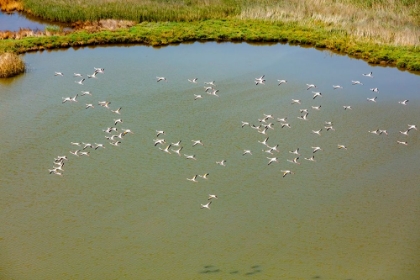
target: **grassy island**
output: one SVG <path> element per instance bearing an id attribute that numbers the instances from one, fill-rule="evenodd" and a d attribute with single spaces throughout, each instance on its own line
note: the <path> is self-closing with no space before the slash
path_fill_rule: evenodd
<path id="1" fill-rule="evenodd" d="M 370 63 L 395 66 L 412 71 L 420 71 L 420 0 L 293 0 L 285 1 L 263 0 L 170 0 L 96 0 L 75 2 L 70 0 L 0 0 L 1 9 L 18 9 L 44 19 L 62 22 L 72 23 L 75 29 L 71 32 L 53 28 L 37 33 L 22 30 L 16 34 L 6 33 L 0 34 L 0 53 L 5 52 L 21 53 L 56 48 L 64 48 L 90 45 L 130 43 L 141 43 L 157 46 L 193 41 L 208 41 L 279 42 L 312 46 L 319 48 L 326 48 L 366 60 Z"/>

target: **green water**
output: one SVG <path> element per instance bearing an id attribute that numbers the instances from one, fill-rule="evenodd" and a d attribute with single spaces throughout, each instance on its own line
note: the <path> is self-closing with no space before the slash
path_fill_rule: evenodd
<path id="1" fill-rule="evenodd" d="M 0 164 L 0 279 L 7 279 L 354 279 L 420 279 L 420 173 L 420 131 L 412 130 L 405 136 L 399 133 L 412 124 L 420 125 L 420 76 L 392 68 L 372 67 L 362 61 L 315 50 L 284 45 L 256 46 L 245 44 L 194 43 L 157 49 L 143 46 L 94 48 L 26 54 L 24 58 L 30 70 L 24 75 L 0 82 L 1 159 Z M 182 154 L 195 155 L 196 161 L 163 152 L 153 145 L 157 130 L 164 130 L 163 138 L 169 143 L 181 140 Z M 126 135 L 118 147 L 110 146 L 102 130 L 113 125 L 113 119 L 124 119 L 117 127 L 130 129 L 135 133 Z M 77 149 L 70 142 L 104 143 L 106 149 L 90 150 L 90 157 L 76 157 L 68 152 Z M 241 128 L 241 120 L 257 125 L 264 114 L 272 114 L 274 126 L 264 136 L 248 126 Z M 69 159 L 64 166 L 64 176 L 50 175 L 53 158 L 65 154 Z M 93 67 L 105 67 L 105 73 L 78 85 L 72 73 L 93 74 Z M 272 155 L 262 152 L 264 146 L 260 143 L 267 135 L 270 147 L 279 144 L 280 152 Z M 204 82 L 214 81 L 220 97 L 212 96 L 204 92 Z M 111 101 L 111 109 L 122 107 L 120 116 L 97 104 L 104 100 Z M 314 83 L 323 96 L 312 99 L 312 90 L 306 90 L 306 83 Z M 300 149 L 300 166 L 286 161 L 296 157 L 288 151 Z M 217 194 L 209 209 L 200 209 L 200 204 L 207 203 L 208 194 Z M 195 174 L 210 173 L 207 180 L 199 178 L 197 183 L 186 180 Z M 280 128 L 277 117 L 287 117 L 292 128 Z M 79 103 L 62 103 L 62 98 L 77 94 Z M 316 163 L 303 159 L 312 156 L 312 145 L 323 149 L 315 153 Z M 253 79 L 265 74 L 267 84 L 256 86 Z M 373 135 L 368 130 L 387 129 L 389 135 Z M 309 110 L 308 121 L 298 119 L 304 107 Z M 335 131 L 325 131 L 324 121 L 332 121 Z M 278 157 L 279 162 L 268 165 L 268 157 Z M 301 105 L 291 105 L 291 98 L 303 100 Z M 295 174 L 282 177 L 284 169 L 291 169 Z M 198 139 L 205 144 L 192 147 L 192 140 Z M 167 82 L 156 82 L 156 76 L 166 76 Z M 286 79 L 288 83 L 278 86 L 276 79 Z M 215 164 L 222 159 L 228 160 L 225 167 Z M 54 71 L 62 71 L 65 77 L 54 77 Z M 360 80 L 364 85 L 351 85 L 351 80 Z M 343 90 L 333 90 L 333 84 L 343 85 Z M 92 95 L 80 96 L 82 90 L 90 90 Z M 337 144 L 345 144 L 348 150 L 338 150 Z M 376 104 L 365 100 L 378 95 Z M 397 102 L 405 99 L 410 100 L 405 107 Z M 85 109 L 85 103 L 93 103 L 94 109 Z M 252 155 L 242 155 L 244 149 L 252 150 Z M 198 84 L 188 83 L 191 78 L 198 78 Z M 361 76 L 372 71 L 375 78 Z M 409 142 L 407 146 L 397 144 L 397 140 Z M 203 98 L 194 101 L 194 94 L 201 94 Z M 321 136 L 310 133 L 322 128 Z M 310 108 L 322 104 L 320 112 Z M 353 110 L 343 110 L 344 105 L 351 105 Z M 371 92 L 372 87 L 379 87 L 379 93 Z"/>

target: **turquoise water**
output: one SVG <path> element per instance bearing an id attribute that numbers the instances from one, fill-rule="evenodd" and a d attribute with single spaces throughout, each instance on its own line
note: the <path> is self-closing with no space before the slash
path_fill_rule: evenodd
<path id="1" fill-rule="evenodd" d="M 226 279 L 418 279 L 420 214 L 419 131 L 411 130 L 407 136 L 400 134 L 411 124 L 419 125 L 419 76 L 392 68 L 373 67 L 362 61 L 321 51 L 285 45 L 258 45 L 223 43 L 194 43 L 157 49 L 143 46 L 88 48 L 27 54 L 24 58 L 29 68 L 27 74 L 0 82 L 1 159 L 0 168 L 0 206 L 2 210 L 0 234 L 0 279 Z M 124 122 L 116 127 L 130 129 L 135 133 L 124 136 L 118 148 L 110 145 L 103 131 L 120 117 Z M 70 142 L 104 143 L 106 149 L 89 150 L 90 157 L 74 156 L 68 152 L 77 149 Z M 272 114 L 274 126 L 264 135 L 248 126 L 241 128 L 241 120 L 259 125 L 263 114 Z M 197 161 L 162 152 L 167 144 L 181 140 L 182 154 L 196 155 Z M 67 155 L 62 177 L 47 173 L 57 155 Z M 166 145 L 153 146 L 156 130 L 165 130 Z M 279 152 L 272 155 L 262 152 L 266 147 L 259 143 L 267 137 L 269 146 L 279 145 Z M 218 97 L 204 93 L 204 83 L 215 80 Z M 106 72 L 91 80 L 85 76 L 93 73 L 94 67 L 104 67 Z M 306 84 L 315 83 L 322 96 L 315 99 Z M 209 209 L 200 209 L 200 204 L 207 203 L 208 194 L 217 194 Z M 296 156 L 288 152 L 298 148 L 300 152 L 299 165 L 287 162 Z M 287 117 L 291 128 L 281 128 L 276 118 Z M 186 180 L 196 175 L 210 173 L 207 180 L 199 178 L 197 183 Z M 304 160 L 312 156 L 312 146 L 319 146 L 323 149 L 315 153 L 315 162 Z M 86 80 L 82 86 L 76 83 L 75 72 L 83 74 Z M 78 103 L 62 103 L 62 98 L 77 95 Z M 309 109 L 308 121 L 300 120 L 300 109 Z M 386 128 L 388 135 L 374 135 L 367 131 Z M 267 84 L 255 86 L 254 79 L 264 75 Z M 324 121 L 332 121 L 335 131 L 325 131 Z M 111 101 L 110 110 L 99 106 L 98 101 Z M 278 157 L 278 162 L 268 165 L 268 157 Z M 292 170 L 294 174 L 283 177 L 281 170 Z M 192 147 L 192 141 L 198 139 L 205 144 Z M 291 99 L 302 99 L 302 105 L 291 104 Z M 156 76 L 166 76 L 166 82 L 156 82 Z M 351 85 L 351 80 L 360 80 L 364 85 Z M 92 91 L 92 95 L 80 96 L 82 90 Z M 286 79 L 288 83 L 278 86 L 277 79 Z M 405 99 L 410 100 L 405 107 L 397 102 Z M 226 160 L 226 167 L 215 164 L 222 159 Z M 361 76 L 372 70 L 374 78 Z M 55 71 L 64 72 L 64 77 L 54 76 Z M 96 108 L 85 109 L 86 103 L 92 103 Z M 242 155 L 245 149 L 252 150 L 252 155 Z M 310 132 L 323 128 L 320 136 Z M 194 101 L 194 94 L 201 94 L 203 98 Z M 343 85 L 343 89 L 333 90 L 335 84 Z M 378 96 L 376 104 L 366 100 Z M 110 112 L 121 107 L 121 115 Z M 396 140 L 409 142 L 407 146 L 398 144 Z M 343 105 L 351 105 L 353 110 L 344 110 Z M 187 81 L 198 77 L 197 85 Z M 319 105 L 322 110 L 316 111 L 310 107 Z M 346 145 L 347 150 L 337 148 L 338 144 Z M 370 91 L 375 86 L 380 92 Z"/>

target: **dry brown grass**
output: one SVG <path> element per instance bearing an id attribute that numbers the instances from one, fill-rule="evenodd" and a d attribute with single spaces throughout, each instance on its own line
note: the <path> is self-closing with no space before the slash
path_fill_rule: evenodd
<path id="1" fill-rule="evenodd" d="M 0 0 L 0 9 L 3 11 L 7 12 L 11 12 L 16 10 L 18 11 L 22 11 L 23 9 L 23 5 L 21 1 L 11 0 Z"/>
<path id="2" fill-rule="evenodd" d="M 360 5 L 363 1 L 339 0 L 298 0 L 280 1 L 276 3 L 261 0 L 254 4 L 250 4 L 243 8 L 239 18 L 244 19 L 261 19 L 273 21 L 280 21 L 295 22 L 300 25 L 314 26 L 318 23 L 322 23 L 328 25 L 333 29 L 340 28 L 349 35 L 361 40 L 365 39 L 379 43 L 395 45 L 416 46 L 420 46 L 420 32 L 419 19 L 417 13 L 420 9 L 420 1 L 414 1 L 409 5 L 404 5 L 402 0 L 393 0 L 373 1 L 370 7 L 364 7 Z"/>
<path id="3" fill-rule="evenodd" d="M 4 53 L 0 55 L 0 78 L 2 78 L 11 77 L 19 74 L 24 72 L 25 70 L 25 64 L 21 58 L 17 55 L 13 53 Z"/>

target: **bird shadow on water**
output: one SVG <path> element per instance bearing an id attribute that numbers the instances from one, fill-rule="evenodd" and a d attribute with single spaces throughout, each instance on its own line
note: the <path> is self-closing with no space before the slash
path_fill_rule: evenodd
<path id="1" fill-rule="evenodd" d="M 252 266 L 243 272 L 234 269 L 234 270 L 225 271 L 225 273 L 227 273 L 231 275 L 240 275 L 251 276 L 262 272 L 260 265 L 256 265 Z M 198 273 L 203 274 L 208 274 L 219 273 L 223 273 L 223 271 L 215 266 L 211 265 L 207 265 L 203 267 L 203 269 Z"/>

